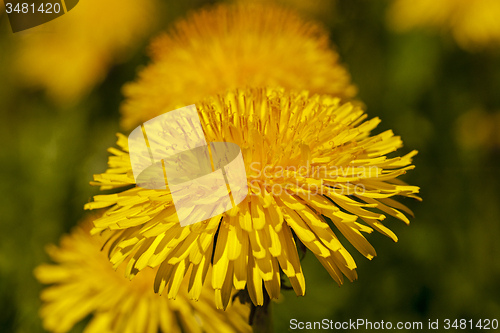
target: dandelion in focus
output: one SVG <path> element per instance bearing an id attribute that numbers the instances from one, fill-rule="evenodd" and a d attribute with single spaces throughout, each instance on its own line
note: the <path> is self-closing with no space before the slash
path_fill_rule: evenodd
<path id="1" fill-rule="evenodd" d="M 155 332 L 245 332 L 252 332 L 247 322 L 250 309 L 236 300 L 226 312 L 216 310 L 213 298 L 214 290 L 208 285 L 202 288 L 198 302 L 191 301 L 185 291 L 181 290 L 176 300 L 170 300 L 153 293 L 151 286 L 156 271 L 152 269 L 145 269 L 131 282 L 123 276 L 124 267 L 120 267 L 117 271 L 113 270 L 106 256 L 105 234 L 92 237 L 89 232 L 92 225 L 90 216 L 70 234 L 62 237 L 59 247 L 54 245 L 49 246 L 47 251 L 56 264 L 42 264 L 35 269 L 35 275 L 40 282 L 51 285 L 43 290 L 41 296 L 43 303 L 41 314 L 44 328 L 48 331 L 56 333 L 64 333 L 70 331 L 75 324 L 92 314 L 92 318 L 83 331 L 87 333 L 109 333 L 128 332 L 132 333 Z M 183 284 L 189 285 L 193 282 L 185 280 Z"/>
<path id="2" fill-rule="evenodd" d="M 356 93 L 356 88 L 351 84 L 350 75 L 340 63 L 338 54 L 330 48 L 328 35 L 325 30 L 315 23 L 305 21 L 293 12 L 274 5 L 252 4 L 219 5 L 214 8 L 197 12 L 177 22 L 170 31 L 156 38 L 150 46 L 151 64 L 141 71 L 137 80 L 125 86 L 123 90 L 126 99 L 122 107 L 122 126 L 127 130 L 164 112 L 195 103 L 202 98 L 219 93 L 224 93 L 227 89 L 264 86 L 281 87 L 292 89 L 306 89 L 314 93 L 329 94 L 346 99 L 352 98 Z"/>
<path id="3" fill-rule="evenodd" d="M 389 10 L 388 14 L 389 22 L 394 29 L 401 31 L 405 31 L 417 27 L 428 27 L 451 32 L 457 42 L 462 48 L 470 50 L 475 50 L 491 46 L 500 46 L 500 22 L 498 18 L 500 15 L 500 1 L 492 0 L 395 0 Z"/>
<path id="4" fill-rule="evenodd" d="M 174 299 L 185 274 L 195 283 L 187 287 L 192 298 L 197 299 L 203 283 L 202 272 L 213 265 L 211 282 L 216 291 L 216 306 L 223 309 L 229 303 L 233 288 L 247 291 L 254 305 L 262 305 L 266 292 L 273 300 L 279 297 L 283 277 L 287 276 L 297 295 L 305 295 L 305 281 L 297 249 L 306 247 L 314 254 L 336 282 L 341 286 L 345 276 L 352 281 L 357 278 L 355 261 L 336 236 L 339 231 L 366 258 L 371 259 L 377 254 L 364 235 L 376 230 L 397 242 L 397 236 L 382 223 L 387 214 L 409 223 L 404 213 L 413 215 L 408 208 L 394 199 L 398 196 L 417 198 L 418 187 L 405 184 L 396 178 L 414 167 L 411 163 L 416 150 L 398 158 L 386 156 L 403 146 L 401 139 L 390 130 L 370 137 L 370 133 L 381 121 L 377 118 L 366 120 L 367 116 L 360 108 L 349 103 L 344 104 L 336 97 L 315 95 L 311 97 L 307 92 L 294 93 L 281 89 L 247 88 L 208 98 L 196 104 L 207 141 L 222 141 L 236 143 L 241 149 L 245 163 L 249 192 L 247 198 L 231 210 L 205 221 L 183 227 L 179 224 L 170 190 L 149 190 L 135 186 L 126 137 L 119 134 L 118 145 L 121 149 L 110 148 L 109 169 L 103 174 L 95 175 L 93 184 L 104 190 L 127 188 L 115 194 L 96 196 L 86 209 L 108 208 L 101 218 L 95 220 L 93 234 L 112 229 L 114 237 L 109 254 L 111 262 L 116 266 L 130 257 L 125 273 L 130 278 L 148 267 L 159 267 L 153 289 Z"/>
<path id="5" fill-rule="evenodd" d="M 88 0 L 79 2 L 77 6 L 66 14 L 54 20 L 15 35 L 19 37 L 19 43 L 13 69 L 23 85 L 45 89 L 49 97 L 56 102 L 61 103 L 74 102 L 89 92 L 94 86 L 103 80 L 111 66 L 126 59 L 135 49 L 153 28 L 157 19 L 155 15 L 158 8 L 157 0 L 137 1 L 110 0 L 106 1 Z"/>

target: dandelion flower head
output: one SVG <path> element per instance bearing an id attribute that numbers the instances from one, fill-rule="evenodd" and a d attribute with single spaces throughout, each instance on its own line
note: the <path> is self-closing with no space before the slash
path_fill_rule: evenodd
<path id="1" fill-rule="evenodd" d="M 213 265 L 211 282 L 216 291 L 216 303 L 219 308 L 227 307 L 233 289 L 247 290 L 254 305 L 263 305 L 265 292 L 272 298 L 278 298 L 283 278 L 287 276 L 297 295 L 305 295 L 305 282 L 297 248 L 308 247 L 339 285 L 343 283 L 345 275 L 351 281 L 356 279 L 356 263 L 337 237 L 340 232 L 366 258 L 371 259 L 377 254 L 364 235 L 376 230 L 397 242 L 397 236 L 382 223 L 387 214 L 409 223 L 404 213 L 412 215 L 409 208 L 393 199 L 400 196 L 417 198 L 418 187 L 405 184 L 396 178 L 414 167 L 411 163 L 416 150 L 398 158 L 386 156 L 403 146 L 401 139 L 390 130 L 371 136 L 370 132 L 381 122 L 378 118 L 368 120 L 362 109 L 349 103 L 342 104 L 340 98 L 271 88 L 246 88 L 207 98 L 196 104 L 207 141 L 233 142 L 241 147 L 247 173 L 249 194 L 238 206 L 208 220 L 183 227 L 179 225 L 169 190 L 149 190 L 135 186 L 126 137 L 119 134 L 119 149 L 110 148 L 109 168 L 106 173 L 95 175 L 93 184 L 105 189 L 122 189 L 119 193 L 95 196 L 94 201 L 86 205 L 87 209 L 109 207 L 101 218 L 94 221 L 94 234 L 109 229 L 116 235 L 110 250 L 110 261 L 117 266 L 127 258 L 131 258 L 125 272 L 131 279 L 137 272 L 149 267 L 159 267 L 154 286 L 155 291 L 175 298 L 182 276 L 189 274 L 196 283 L 188 288 L 191 297 L 197 299 L 199 292 L 200 272 Z"/>
<path id="2" fill-rule="evenodd" d="M 292 11 L 273 5 L 238 3 L 240 4 L 222 4 L 212 8 L 199 11 L 177 22 L 170 31 L 154 39 L 150 47 L 151 63 L 140 72 L 137 80 L 125 86 L 123 90 L 126 99 L 122 107 L 122 127 L 128 130 L 164 112 L 195 103 L 202 98 L 236 88 L 265 86 L 295 89 L 306 89 L 314 93 L 335 95 L 348 100 L 356 94 L 356 89 L 351 83 L 350 76 L 346 69 L 339 63 L 339 55 L 330 46 L 328 35 L 325 30 L 315 23 L 305 21 Z"/>

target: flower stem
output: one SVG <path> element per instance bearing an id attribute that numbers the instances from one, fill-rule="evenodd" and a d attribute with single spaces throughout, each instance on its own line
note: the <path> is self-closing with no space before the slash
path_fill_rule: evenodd
<path id="1" fill-rule="evenodd" d="M 274 332 L 273 328 L 272 317 L 272 306 L 271 301 L 267 293 L 264 293 L 264 304 L 261 306 L 256 306 L 252 305 L 251 321 L 251 325 L 254 333 L 270 333 Z"/>

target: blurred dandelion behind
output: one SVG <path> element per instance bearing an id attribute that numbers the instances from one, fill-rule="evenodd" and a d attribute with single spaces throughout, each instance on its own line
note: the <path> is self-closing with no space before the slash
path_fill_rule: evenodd
<path id="1" fill-rule="evenodd" d="M 222 4 L 196 12 L 176 22 L 168 32 L 154 39 L 149 49 L 152 61 L 148 66 L 139 72 L 137 80 L 124 86 L 123 91 L 126 99 L 122 106 L 122 127 L 127 130 L 162 113 L 194 103 L 207 96 L 224 92 L 228 89 L 265 86 L 293 89 L 306 89 L 313 93 L 328 94 L 350 100 L 358 90 L 352 85 L 349 73 L 340 63 L 339 55 L 331 48 L 327 32 L 317 23 L 305 21 L 293 11 L 274 5 L 264 5 L 260 3 L 238 3 L 236 4 Z"/>
<path id="2" fill-rule="evenodd" d="M 112 65 L 125 61 L 141 45 L 141 41 L 153 30 L 159 19 L 155 14 L 160 3 L 156 0 L 147 0 L 139 2 L 131 0 L 111 0 L 105 1 L 91 0 L 79 1 L 78 7 L 64 15 L 52 21 L 15 35 L 23 37 L 18 39 L 13 70 L 20 84 L 25 86 L 44 89 L 49 97 L 57 104 L 63 104 L 74 103 L 89 93 L 91 89 L 102 81 Z"/>
<path id="3" fill-rule="evenodd" d="M 106 257 L 107 246 L 105 245 L 106 235 L 91 236 L 89 232 L 92 226 L 92 221 L 97 215 L 93 214 L 88 217 L 72 230 L 71 234 L 62 236 L 59 246 L 53 245 L 48 246 L 47 251 L 55 264 L 42 264 L 35 269 L 35 275 L 41 283 L 50 285 L 42 291 L 41 298 L 44 303 L 40 313 L 46 330 L 56 333 L 64 333 L 70 331 L 75 324 L 90 315 L 93 317 L 84 329 L 86 333 L 112 333 L 126 332 L 133 333 L 156 332 L 160 330 L 164 332 L 252 332 L 248 323 L 249 308 L 236 300 L 227 311 L 216 310 L 213 298 L 214 290 L 207 284 L 203 288 L 198 302 L 191 301 L 185 291 L 181 290 L 174 301 L 153 293 L 151 285 L 154 280 L 155 270 L 146 268 L 132 282 L 124 277 L 124 265 L 115 272 Z M 183 284 L 190 283 L 186 279 Z"/>

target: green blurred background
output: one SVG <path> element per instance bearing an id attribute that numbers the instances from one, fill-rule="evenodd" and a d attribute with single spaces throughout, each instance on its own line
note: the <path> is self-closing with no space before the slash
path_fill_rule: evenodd
<path id="1" fill-rule="evenodd" d="M 310 253 L 303 260 L 306 283 L 306 297 L 296 297 L 293 291 L 283 291 L 284 298 L 274 305 L 273 314 L 276 332 L 287 331 L 291 317 L 303 321 L 317 321 L 327 318 L 337 321 L 362 318 L 374 321 L 423 321 L 439 319 L 500 319 L 500 241 L 500 170 L 499 166 L 500 138 L 500 50 L 493 50 L 471 53 L 461 50 L 448 35 L 420 31 L 398 34 L 388 31 L 385 21 L 387 2 L 382 0 L 341 0 L 334 2 L 320 1 L 319 10 L 302 10 L 304 17 L 321 21 L 331 32 L 331 37 L 359 90 L 359 97 L 366 105 L 369 116 L 383 119 L 376 133 L 389 129 L 402 136 L 405 146 L 400 153 L 419 150 L 414 162 L 417 168 L 405 175 L 404 180 L 421 188 L 422 204 L 412 200 L 403 200 L 416 214 L 409 227 L 391 217 L 386 223 L 399 237 L 398 244 L 377 233 L 367 236 L 379 255 L 370 262 L 361 255 L 343 238 L 344 244 L 357 261 L 359 280 L 339 288 Z M 43 332 L 38 314 L 40 286 L 31 273 L 35 266 L 48 260 L 43 248 L 48 243 L 55 242 L 84 215 L 83 206 L 99 190 L 88 185 L 93 174 L 105 171 L 108 154 L 106 148 L 114 145 L 118 124 L 122 84 L 134 79 L 138 68 L 149 62 L 145 52 L 148 36 L 126 62 L 112 67 L 103 82 L 77 103 L 63 106 L 52 103 L 41 90 L 20 87 L 9 69 L 19 37 L 11 32 L 6 15 L 0 7 L 0 147 L 1 180 L 0 192 L 0 332 Z M 200 0 L 182 2 L 166 1 L 160 14 L 161 24 L 149 36 L 167 27 L 174 19 L 209 3 Z M 72 331 L 82 332 L 83 323 Z"/>

